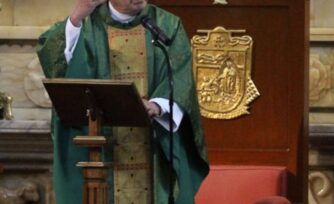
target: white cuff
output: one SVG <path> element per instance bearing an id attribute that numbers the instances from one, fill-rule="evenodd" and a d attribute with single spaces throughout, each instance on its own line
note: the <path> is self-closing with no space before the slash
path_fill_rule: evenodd
<path id="1" fill-rule="evenodd" d="M 165 129 L 169 131 L 169 112 L 170 114 L 169 107 L 169 100 L 164 98 L 154 98 L 149 100 L 150 102 L 154 102 L 158 104 L 159 105 L 161 109 L 161 113 L 160 116 L 154 118 L 158 123 L 162 125 Z M 183 115 L 184 114 L 182 109 L 181 109 L 179 105 L 174 102 L 173 105 L 173 132 L 175 132 L 179 129 L 181 121 L 182 121 Z"/>
<path id="2" fill-rule="evenodd" d="M 68 18 L 66 23 L 65 32 L 66 46 L 64 52 L 67 63 L 69 63 L 73 55 L 76 45 L 78 41 L 81 29 L 82 26 L 80 24 L 80 27 L 75 27 L 70 20 L 70 18 Z"/>

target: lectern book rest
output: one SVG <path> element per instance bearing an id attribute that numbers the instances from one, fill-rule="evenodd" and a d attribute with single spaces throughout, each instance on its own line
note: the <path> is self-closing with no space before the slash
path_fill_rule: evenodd
<path id="1" fill-rule="evenodd" d="M 64 124 L 72 126 L 88 125 L 87 112 L 93 106 L 100 109 L 103 115 L 103 124 L 113 126 L 147 126 L 150 124 L 150 120 L 137 90 L 133 82 L 129 81 L 111 80 L 83 79 L 58 79 L 44 79 L 43 82 L 55 109 L 61 120 Z"/>

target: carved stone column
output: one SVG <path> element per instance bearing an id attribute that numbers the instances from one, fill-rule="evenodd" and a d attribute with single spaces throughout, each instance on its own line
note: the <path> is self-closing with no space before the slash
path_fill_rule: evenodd
<path id="1" fill-rule="evenodd" d="M 334 131 L 334 125 L 324 124 L 318 124 L 316 125 L 310 125 L 310 139 L 309 162 L 309 204 L 330 204 L 334 203 L 334 193 L 333 189 L 334 185 Z"/>

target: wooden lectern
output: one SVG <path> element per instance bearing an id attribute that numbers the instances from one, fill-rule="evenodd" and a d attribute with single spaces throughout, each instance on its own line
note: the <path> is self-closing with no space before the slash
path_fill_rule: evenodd
<path id="1" fill-rule="evenodd" d="M 89 136 L 76 136 L 74 139 L 75 144 L 89 148 L 89 161 L 78 162 L 77 166 L 83 168 L 84 181 L 83 198 L 84 204 L 107 204 L 108 200 L 108 188 L 106 180 L 106 169 L 112 165 L 101 160 L 101 148 L 108 143 L 106 138 L 101 135 L 101 129 L 103 125 L 116 126 L 150 126 L 150 120 L 136 88 L 133 83 L 128 81 L 106 80 L 60 79 L 45 79 L 43 82 L 49 95 L 55 109 L 61 120 L 64 125 L 73 126 L 81 126 L 88 125 L 89 129 Z"/>

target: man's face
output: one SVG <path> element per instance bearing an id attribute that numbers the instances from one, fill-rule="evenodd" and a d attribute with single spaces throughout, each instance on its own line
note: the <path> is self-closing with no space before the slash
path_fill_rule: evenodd
<path id="1" fill-rule="evenodd" d="M 135 15 L 143 9 L 147 4 L 147 0 L 109 0 L 115 9 L 121 13 L 125 14 L 134 15 Z"/>

